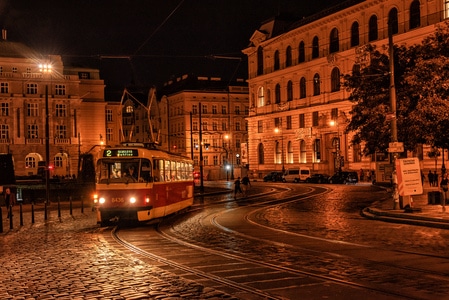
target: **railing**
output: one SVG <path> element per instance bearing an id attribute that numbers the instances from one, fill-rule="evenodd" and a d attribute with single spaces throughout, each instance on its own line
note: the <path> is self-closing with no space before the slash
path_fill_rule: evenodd
<path id="1" fill-rule="evenodd" d="M 42 139 L 38 138 L 27 138 L 26 140 L 26 144 L 40 144 L 42 143 Z"/>

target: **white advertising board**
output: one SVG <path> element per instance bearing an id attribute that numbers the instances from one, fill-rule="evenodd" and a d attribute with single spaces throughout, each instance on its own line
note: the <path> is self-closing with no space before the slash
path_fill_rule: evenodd
<path id="1" fill-rule="evenodd" d="M 416 195 L 423 193 L 422 180 L 420 167 L 418 158 L 408 158 L 404 159 L 396 159 L 396 168 L 398 184 L 398 190 L 400 196 Z"/>

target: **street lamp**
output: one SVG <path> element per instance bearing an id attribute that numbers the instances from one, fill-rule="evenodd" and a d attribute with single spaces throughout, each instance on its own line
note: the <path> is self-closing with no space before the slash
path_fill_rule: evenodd
<path id="1" fill-rule="evenodd" d="M 224 137 L 224 138 L 226 141 L 226 142 L 229 149 L 229 153 L 227 150 L 226 152 L 228 164 L 228 169 L 230 169 L 231 173 L 231 180 L 234 180 L 234 168 L 232 152 L 230 137 L 230 135 L 226 134 Z M 230 151 L 230 156 L 229 154 Z"/>
<path id="2" fill-rule="evenodd" d="M 340 137 L 339 126 L 338 121 L 334 120 L 332 120 L 331 119 L 330 124 L 333 128 L 335 126 L 337 127 L 337 131 L 336 148 L 336 160 L 338 173 L 341 173 L 341 154 Z"/>
<path id="3" fill-rule="evenodd" d="M 50 177 L 50 169 L 49 167 L 50 153 L 49 138 L 50 140 L 49 133 L 49 111 L 48 88 L 48 84 L 46 84 L 45 87 L 45 150 L 46 164 L 45 168 L 46 172 L 46 203 L 49 203 L 50 193 L 50 183 L 49 185 Z M 44 74 L 49 74 L 49 76 L 52 72 L 52 68 L 51 64 L 40 64 L 39 67 L 40 72 Z"/>
<path id="4" fill-rule="evenodd" d="M 280 128 L 276 127 L 274 130 L 275 133 L 278 134 L 280 133 L 281 137 L 281 158 L 282 170 L 282 174 L 286 173 L 285 172 L 284 157 L 284 150 L 283 137 L 282 130 Z"/>

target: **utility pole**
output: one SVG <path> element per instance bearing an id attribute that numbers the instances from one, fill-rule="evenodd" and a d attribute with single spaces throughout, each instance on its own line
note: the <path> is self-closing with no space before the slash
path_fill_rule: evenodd
<path id="1" fill-rule="evenodd" d="M 390 108 L 392 116 L 391 121 L 391 142 L 398 142 L 397 131 L 397 125 L 396 102 L 396 93 L 394 77 L 394 57 L 393 32 L 392 23 L 390 20 L 388 23 L 389 45 L 389 64 L 390 86 Z M 398 182 L 397 177 L 396 162 L 398 154 L 397 152 L 393 152 L 393 175 L 392 173 L 393 181 L 393 195 L 394 205 L 393 209 L 399 209 L 399 203 Z"/>

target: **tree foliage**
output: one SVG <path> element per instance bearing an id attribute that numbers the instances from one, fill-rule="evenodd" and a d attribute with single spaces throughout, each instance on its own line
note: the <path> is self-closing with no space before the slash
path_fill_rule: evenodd
<path id="1" fill-rule="evenodd" d="M 417 145 L 422 144 L 448 148 L 449 134 L 449 23 L 444 23 L 436 28 L 435 33 L 424 39 L 422 44 L 409 47 L 394 47 L 394 62 L 396 97 L 397 101 L 396 112 L 398 140 L 404 143 L 406 150 L 415 150 Z M 355 104 L 351 112 L 352 118 L 346 130 L 354 133 L 353 143 L 365 142 L 364 154 L 371 154 L 377 152 L 386 152 L 388 144 L 391 140 L 391 127 L 387 117 L 390 112 L 390 94 L 389 61 L 388 50 L 379 50 L 370 44 L 367 49 L 370 56 L 370 64 L 358 70 L 354 69 L 352 73 L 344 76 L 343 86 L 350 91 L 349 100 Z"/>

